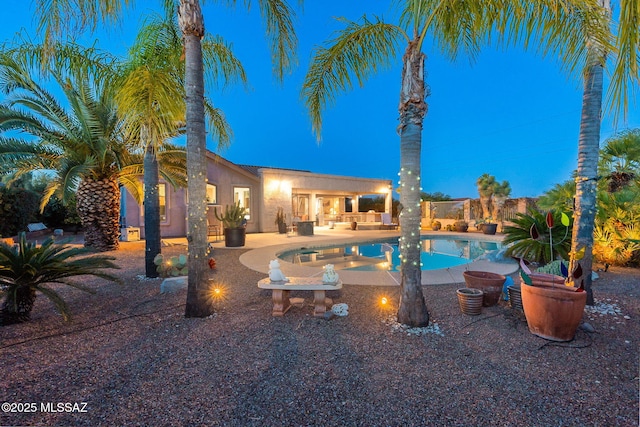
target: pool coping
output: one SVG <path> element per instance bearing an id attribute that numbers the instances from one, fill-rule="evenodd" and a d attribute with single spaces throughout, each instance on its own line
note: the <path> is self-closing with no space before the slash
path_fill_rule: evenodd
<path id="1" fill-rule="evenodd" d="M 277 258 L 278 254 L 290 250 L 352 243 L 387 239 L 401 236 L 396 232 L 391 233 L 363 233 L 356 235 L 344 236 L 334 235 L 329 238 L 325 236 L 319 236 L 315 239 L 307 239 L 278 244 L 269 245 L 253 249 L 240 255 L 240 262 L 248 268 L 267 274 L 269 270 L 269 261 Z M 485 271 L 505 275 L 510 275 L 519 269 L 517 262 L 493 262 L 485 260 L 477 260 L 463 265 L 436 270 L 427 270 L 422 272 L 421 279 L 422 285 L 440 285 L 458 283 L 464 283 L 463 271 L 471 270 Z M 399 286 L 401 276 L 401 272 L 377 271 L 368 272 L 362 271 L 337 270 L 340 278 L 345 285 Z M 320 275 L 324 272 L 322 267 L 308 267 L 295 264 L 279 259 L 282 272 L 288 276 L 294 276 L 311 277 Z M 460 237 L 471 240 L 477 240 L 502 242 L 504 235 L 487 235 L 472 233 L 438 232 L 422 231 L 421 236 L 454 237 Z"/>

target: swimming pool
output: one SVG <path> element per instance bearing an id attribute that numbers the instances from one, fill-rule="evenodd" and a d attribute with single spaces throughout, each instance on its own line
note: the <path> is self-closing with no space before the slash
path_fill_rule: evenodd
<path id="1" fill-rule="evenodd" d="M 277 256 L 281 259 L 295 264 L 313 267 L 321 267 L 327 264 L 333 264 L 338 270 L 365 271 L 399 271 L 400 262 L 397 238 L 390 240 L 310 248 L 304 248 L 283 252 Z M 465 238 L 429 236 L 422 236 L 421 241 L 422 248 L 421 257 L 422 270 L 434 270 L 452 267 L 469 263 L 479 258 L 495 259 L 502 250 L 502 246 L 499 242 Z"/>

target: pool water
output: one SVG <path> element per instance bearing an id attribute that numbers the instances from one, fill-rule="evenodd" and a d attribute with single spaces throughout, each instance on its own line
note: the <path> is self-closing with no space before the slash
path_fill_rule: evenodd
<path id="1" fill-rule="evenodd" d="M 369 242 L 345 245 L 337 245 L 329 247 L 303 249 L 285 252 L 279 255 L 279 258 L 292 263 L 306 266 L 321 267 L 327 264 L 333 264 L 338 270 L 365 271 L 399 271 L 400 262 L 398 244 L 396 239 L 382 242 Z M 503 248 L 498 242 L 469 239 L 443 238 L 428 236 L 423 236 L 421 240 L 422 249 L 421 256 L 422 270 L 437 270 L 467 264 L 480 257 L 494 255 Z"/>

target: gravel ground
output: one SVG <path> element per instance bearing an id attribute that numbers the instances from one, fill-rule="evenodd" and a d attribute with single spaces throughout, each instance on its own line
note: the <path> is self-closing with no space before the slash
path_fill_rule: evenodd
<path id="1" fill-rule="evenodd" d="M 293 307 L 283 318 L 272 318 L 270 291 L 257 289 L 256 282 L 265 276 L 239 264 L 240 250 L 216 249 L 217 272 L 211 274 L 225 289 L 225 299 L 214 301 L 217 313 L 205 319 L 184 319 L 185 290 L 170 294 L 159 294 L 160 279 L 142 281 L 144 248 L 143 242 L 128 242 L 115 252 L 124 284 L 117 285 L 90 278 L 83 280 L 98 292 L 94 296 L 70 288 L 61 290 L 74 314 L 73 322 L 64 324 L 49 301 L 39 295 L 30 323 L 0 328 L 0 359 L 2 366 L 0 401 L 16 403 L 0 414 L 1 426 L 484 426 L 638 426 L 640 306 L 640 269 L 609 268 L 593 286 L 598 305 L 583 316 L 596 332 L 579 331 L 571 343 L 551 343 L 529 333 L 524 318 L 505 304 L 484 309 L 480 316 L 467 316 L 460 313 L 455 293 L 460 284 L 423 287 L 433 325 L 426 331 L 406 331 L 393 322 L 393 310 L 380 308 L 377 302 L 384 294 L 397 306 L 398 288 L 348 285 L 327 295 L 335 301 L 349 304 L 349 316 L 327 320 L 313 318 L 310 294 L 291 295 L 306 298 L 304 308 Z M 187 253 L 184 245 L 163 248 L 165 254 Z"/>

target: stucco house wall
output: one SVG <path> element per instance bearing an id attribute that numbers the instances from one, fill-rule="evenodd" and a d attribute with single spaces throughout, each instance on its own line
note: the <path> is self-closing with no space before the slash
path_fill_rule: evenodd
<path id="1" fill-rule="evenodd" d="M 263 226 L 261 232 L 276 231 L 275 216 L 278 207 L 283 207 L 288 223 L 293 216 L 292 207 L 292 197 L 297 194 L 309 196 L 309 204 L 305 218 L 299 219 L 316 221 L 318 208 L 316 204 L 319 197 L 336 197 L 340 199 L 341 209 L 344 210 L 345 197 L 353 197 L 356 201 L 353 208 L 357 210 L 357 195 L 375 195 L 386 197 L 385 212 L 391 212 L 391 204 L 392 200 L 390 180 L 371 179 L 312 173 L 313 172 L 287 170 L 267 168 L 259 168 L 258 173 L 261 178 L 262 199 L 261 222 Z"/>
<path id="2" fill-rule="evenodd" d="M 247 223 L 247 232 L 268 232 L 277 231 L 275 220 L 277 209 L 283 207 L 289 225 L 293 216 L 291 199 L 297 195 L 304 195 L 309 201 L 306 212 L 300 219 L 315 221 L 317 217 L 317 201 L 324 197 L 338 198 L 344 211 L 345 197 L 354 197 L 354 209 L 357 209 L 357 196 L 377 194 L 386 198 L 385 211 L 391 213 L 391 181 L 374 179 L 319 174 L 306 171 L 260 167 L 235 164 L 211 152 L 207 152 L 207 183 L 215 186 L 216 192 L 215 202 L 208 205 L 207 217 L 210 224 L 222 226 L 213 213 L 215 208 L 221 213 L 227 205 L 234 204 L 234 188 L 249 188 L 249 199 L 250 217 Z M 166 184 L 166 219 L 161 222 L 161 237 L 180 237 L 187 235 L 187 204 L 186 189 L 175 189 Z M 145 238 L 143 210 L 126 190 L 123 190 L 121 209 L 124 225 L 140 228 L 141 238 Z"/>

